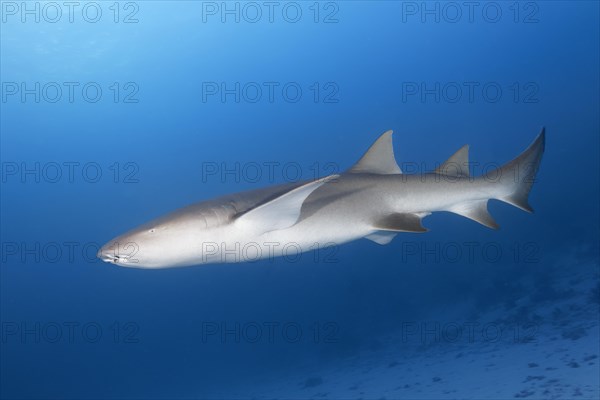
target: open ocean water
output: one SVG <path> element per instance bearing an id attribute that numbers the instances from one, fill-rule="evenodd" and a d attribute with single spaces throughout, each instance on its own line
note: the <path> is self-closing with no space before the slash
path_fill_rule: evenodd
<path id="1" fill-rule="evenodd" d="M 430 1 L 95 1 L 0 1 L 1 132 L 0 398 L 5 399 L 310 399 L 555 399 L 597 399 L 600 394 L 599 265 L 600 10 L 598 1 Z M 530 196 L 533 215 L 495 200 L 488 207 L 501 228 L 495 231 L 452 213 L 436 213 L 424 219 L 426 234 L 402 233 L 386 246 L 365 240 L 278 258 L 242 263 L 153 270 L 120 267 L 95 258 L 100 246 L 125 231 L 182 206 L 221 195 L 340 172 L 352 166 L 382 132 L 393 128 L 396 159 L 406 173 L 430 172 L 464 144 L 470 144 L 471 172 L 478 176 L 514 158 L 531 143 L 542 127 L 546 128 L 546 150 Z"/>

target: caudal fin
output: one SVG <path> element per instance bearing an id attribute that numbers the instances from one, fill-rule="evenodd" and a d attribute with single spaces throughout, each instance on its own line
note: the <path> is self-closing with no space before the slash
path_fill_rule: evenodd
<path id="1" fill-rule="evenodd" d="M 528 212 L 534 212 L 528 201 L 528 197 L 541 161 L 545 146 L 545 127 L 530 146 L 517 157 L 500 168 L 487 174 L 487 178 L 499 182 L 502 188 L 501 193 L 497 198 L 500 200 L 510 204 Z"/>

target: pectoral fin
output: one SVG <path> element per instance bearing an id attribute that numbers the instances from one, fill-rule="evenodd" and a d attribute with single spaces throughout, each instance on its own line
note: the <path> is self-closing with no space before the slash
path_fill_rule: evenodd
<path id="1" fill-rule="evenodd" d="M 302 205 L 308 196 L 323 184 L 333 179 L 338 177 L 338 175 L 330 175 L 330 176 L 308 183 L 292 190 L 274 199 L 260 205 L 252 209 L 237 217 L 234 223 L 241 229 L 252 230 L 254 233 L 259 234 L 275 230 L 288 228 L 296 223 L 300 216 Z"/>

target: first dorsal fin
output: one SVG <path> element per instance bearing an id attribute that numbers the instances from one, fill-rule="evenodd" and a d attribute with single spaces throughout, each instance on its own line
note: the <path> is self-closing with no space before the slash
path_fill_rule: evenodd
<path id="1" fill-rule="evenodd" d="M 402 172 L 395 159 L 392 142 L 392 135 L 393 131 L 389 130 L 381 135 L 362 157 L 348 172 L 353 173 L 393 174 L 401 174 Z"/>
<path id="2" fill-rule="evenodd" d="M 470 177 L 469 168 L 469 145 L 464 145 L 447 160 L 434 171 L 435 173 L 448 176 L 465 177 Z"/>

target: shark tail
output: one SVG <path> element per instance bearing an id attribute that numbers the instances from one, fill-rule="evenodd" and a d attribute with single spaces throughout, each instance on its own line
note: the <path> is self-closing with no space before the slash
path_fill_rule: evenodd
<path id="1" fill-rule="evenodd" d="M 521 209 L 528 212 L 533 212 L 533 208 L 529 205 L 528 200 L 529 194 L 535 180 L 535 177 L 539 167 L 545 146 L 545 127 L 530 146 L 517 157 L 499 168 L 486 174 L 486 178 L 500 183 L 500 193 L 496 198 Z"/>

